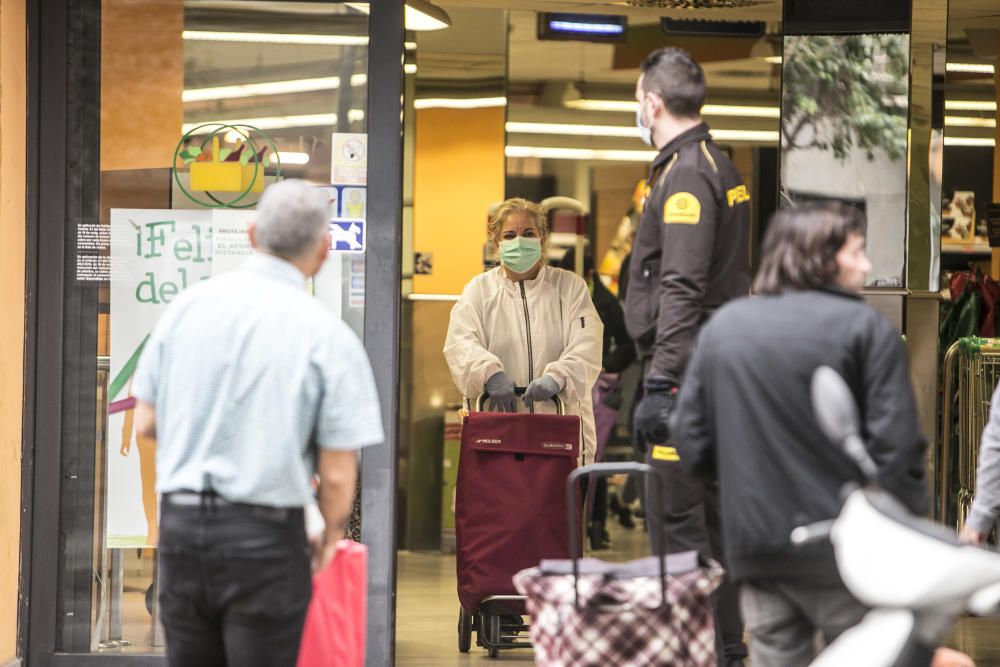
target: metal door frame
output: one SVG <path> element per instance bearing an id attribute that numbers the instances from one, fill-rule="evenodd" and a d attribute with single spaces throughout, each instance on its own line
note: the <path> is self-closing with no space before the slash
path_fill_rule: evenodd
<path id="1" fill-rule="evenodd" d="M 68 413 L 65 405 L 88 370 L 70 355 L 80 344 L 80 328 L 92 311 L 82 290 L 68 288 L 75 280 L 75 225 L 68 224 L 79 217 L 100 214 L 93 180 L 99 177 L 99 130 L 100 0 L 68 0 L 64 2 L 27 1 L 26 308 L 23 435 L 22 439 L 21 568 L 19 580 L 18 651 L 23 664 L 77 666 L 116 664 L 141 667 L 166 664 L 163 655 L 56 653 L 60 550 L 83 553 L 89 540 L 64 526 L 60 508 L 80 500 L 67 491 L 63 478 L 93 472 L 77 453 L 89 439 L 74 424 L 75 408 Z M 368 55 L 369 218 L 364 335 L 382 405 L 385 446 L 368 448 L 362 453 L 362 538 L 369 548 L 368 665 L 393 665 L 395 622 L 395 525 L 402 217 L 402 186 L 403 0 L 379 0 L 371 3 Z M 73 515 L 86 516 L 86 507 Z"/>

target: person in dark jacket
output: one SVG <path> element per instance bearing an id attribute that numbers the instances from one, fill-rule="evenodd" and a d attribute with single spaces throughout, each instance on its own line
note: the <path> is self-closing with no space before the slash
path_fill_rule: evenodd
<path id="1" fill-rule="evenodd" d="M 602 364 L 602 371 L 609 373 L 619 373 L 629 366 L 636 357 L 635 345 L 628 333 L 624 318 L 624 313 L 620 302 L 595 274 L 593 259 L 588 255 L 584 255 L 584 279 L 589 287 L 595 308 L 604 326 Z M 572 272 L 575 268 L 575 249 L 569 248 L 559 262 L 559 267 Z"/>
<path id="2" fill-rule="evenodd" d="M 699 329 L 715 309 L 733 299 L 750 293 L 750 196 L 742 177 L 727 156 L 715 144 L 699 113 L 707 95 L 703 69 L 683 49 L 663 48 L 651 53 L 642 65 L 636 88 L 637 124 L 644 140 L 658 149 L 647 183 L 648 190 L 631 255 L 625 310 L 627 324 L 644 364 L 643 396 L 636 406 L 633 420 L 649 464 L 657 468 L 665 485 L 658 504 L 647 487 L 645 508 L 652 545 L 665 544 L 668 552 L 695 550 L 722 561 L 717 491 L 684 472 L 669 441 L 668 421 Z M 746 653 L 736 591 L 725 581 L 714 599 L 719 665 L 742 666 Z"/>
<path id="3" fill-rule="evenodd" d="M 841 490 L 846 483 L 864 481 L 853 463 L 824 437 L 810 404 L 810 380 L 816 367 L 828 364 L 845 378 L 861 410 L 864 437 L 879 468 L 881 483 L 914 513 L 923 515 L 930 505 L 924 470 L 926 441 L 919 425 L 904 346 L 899 331 L 861 298 L 860 292 L 871 266 L 865 251 L 865 219 L 857 209 L 837 204 L 809 204 L 777 212 L 768 226 L 752 297 L 736 300 L 718 310 L 701 331 L 670 426 L 682 464 L 695 473 L 719 482 L 725 553 L 730 577 L 741 584 L 740 601 L 750 637 L 751 661 L 754 667 L 794 667 L 812 662 L 816 630 L 829 642 L 862 619 L 866 608 L 849 594 L 839 577 L 829 541 L 794 548 L 789 539 L 793 528 L 838 516 Z"/>
<path id="4" fill-rule="evenodd" d="M 585 254 L 583 263 L 584 277 L 590 290 L 595 309 L 604 326 L 602 364 L 602 371 L 595 386 L 594 407 L 597 436 L 596 452 L 602 453 L 607 444 L 607 440 L 614 425 L 603 422 L 617 413 L 617 406 L 612 411 L 599 405 L 597 401 L 612 401 L 617 392 L 620 401 L 620 390 L 618 374 L 624 371 L 636 358 L 635 346 L 626 329 L 622 305 L 595 273 L 593 259 Z M 602 477 L 596 481 L 593 498 L 588 504 L 591 508 L 588 531 L 591 548 L 595 550 L 609 548 L 611 544 L 606 525 L 608 506 L 608 480 Z M 575 266 L 575 249 L 569 248 L 560 261 L 560 268 L 572 271 Z"/>

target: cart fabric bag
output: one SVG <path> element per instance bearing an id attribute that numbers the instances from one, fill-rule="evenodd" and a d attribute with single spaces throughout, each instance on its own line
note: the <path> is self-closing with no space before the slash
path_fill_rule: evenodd
<path id="1" fill-rule="evenodd" d="M 514 579 L 517 589 L 527 597 L 527 609 L 532 618 L 530 636 L 535 652 L 536 665 L 548 667 L 648 667 L 716 667 L 715 636 L 711 595 L 721 582 L 723 570 L 715 561 L 702 561 L 694 551 L 667 556 L 666 599 L 664 603 L 655 556 L 620 564 L 588 559 L 580 561 L 577 603 L 573 575 L 567 561 L 543 564 L 518 573 Z"/>
<path id="2" fill-rule="evenodd" d="M 537 665 L 545 667 L 648 667 L 716 667 L 715 634 L 711 595 L 719 586 L 725 571 L 718 563 L 691 550 L 662 557 L 652 556 L 623 563 L 611 563 L 592 558 L 578 558 L 579 514 L 570 512 L 566 517 L 571 557 L 559 560 L 543 560 L 538 566 L 518 572 L 513 579 L 517 589 L 526 599 L 527 612 L 531 615 L 530 634 Z M 646 463 L 595 463 L 572 471 L 564 487 L 567 499 L 575 494 L 577 481 L 586 475 L 592 478 L 618 474 L 658 475 L 658 471 Z M 660 491 L 659 479 L 647 479 L 658 503 Z M 660 555 L 666 552 L 665 534 L 661 532 L 655 551 Z"/>
<path id="3" fill-rule="evenodd" d="M 463 426 L 456 492 L 456 563 L 459 601 L 466 612 L 477 613 L 482 598 L 493 595 L 517 595 L 511 578 L 515 573 L 546 558 L 564 558 L 568 556 L 567 499 L 564 489 L 566 479 L 576 466 L 580 443 L 580 421 L 578 416 L 514 413 L 472 412 L 466 418 Z"/>
<path id="4" fill-rule="evenodd" d="M 364 663 L 366 636 L 367 568 L 368 551 L 364 545 L 346 539 L 339 541 L 336 553 L 328 566 L 313 577 L 313 595 L 308 609 L 296 667 L 361 667 Z"/>

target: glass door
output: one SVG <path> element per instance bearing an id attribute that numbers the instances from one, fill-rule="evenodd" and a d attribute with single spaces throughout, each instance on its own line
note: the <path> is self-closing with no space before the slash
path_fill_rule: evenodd
<path id="1" fill-rule="evenodd" d="M 136 435 L 132 418 L 131 378 L 147 337 L 170 302 L 190 285 L 236 268 L 249 252 L 244 230 L 264 186 L 282 178 L 303 178 L 329 193 L 332 258 L 308 288 L 364 338 L 368 236 L 368 66 L 369 20 L 367 4 L 327 2 L 217 2 L 206 0 L 74 0 L 66 8 L 37 10 L 34 28 L 42 38 L 39 69 L 41 105 L 38 198 L 38 283 L 36 438 L 32 564 L 31 650 L 42 663 L 77 664 L 79 655 L 162 655 L 165 644 L 157 610 L 157 547 L 156 442 Z M 64 74 L 66 98 L 61 98 L 55 77 Z M 65 203 L 54 185 L 65 174 Z M 65 113 L 45 115 L 61 103 Z M 45 399 L 46 386 L 59 395 Z"/>

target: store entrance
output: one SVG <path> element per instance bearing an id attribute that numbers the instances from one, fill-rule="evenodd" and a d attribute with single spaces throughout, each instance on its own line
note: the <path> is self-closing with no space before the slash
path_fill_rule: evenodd
<path id="1" fill-rule="evenodd" d="M 415 57 L 407 77 L 405 215 L 410 233 L 404 238 L 401 352 L 396 643 L 396 662 L 401 665 L 449 665 L 489 659 L 473 632 L 468 655 L 460 653 L 460 605 L 456 594 L 455 511 L 463 394 L 442 352 L 453 308 L 468 281 L 497 265 L 497 248 L 487 237 L 488 212 L 505 199 L 519 197 L 551 207 L 547 262 L 577 270 L 576 261 L 565 256 L 570 249 L 595 270 L 591 277 L 613 303 L 623 296 L 621 266 L 630 253 L 633 233 L 641 212 L 644 180 L 655 152 L 642 143 L 635 125 L 635 85 L 642 59 L 653 49 L 669 45 L 684 47 L 705 67 L 709 91 L 705 115 L 717 142 L 742 172 L 753 207 L 753 238 L 777 203 L 781 3 L 706 13 L 608 6 L 609 16 L 583 15 L 562 21 L 576 26 L 576 35 L 555 34 L 560 2 L 497 2 L 487 9 L 445 4 L 452 25 L 444 30 L 416 34 Z M 588 555 L 611 560 L 625 560 L 649 553 L 637 481 L 619 475 L 601 490 L 585 541 Z M 630 425 L 631 406 L 642 373 L 638 363 L 627 363 L 615 372 L 603 425 L 603 461 L 629 461 L 636 457 Z M 531 649 L 500 650 L 504 660 L 531 663 Z M 721 19 L 715 24 L 669 23 L 666 18 Z M 470 502 L 465 521 L 476 521 L 477 508 Z M 533 521 L 535 517 L 514 515 L 509 521 Z"/>

